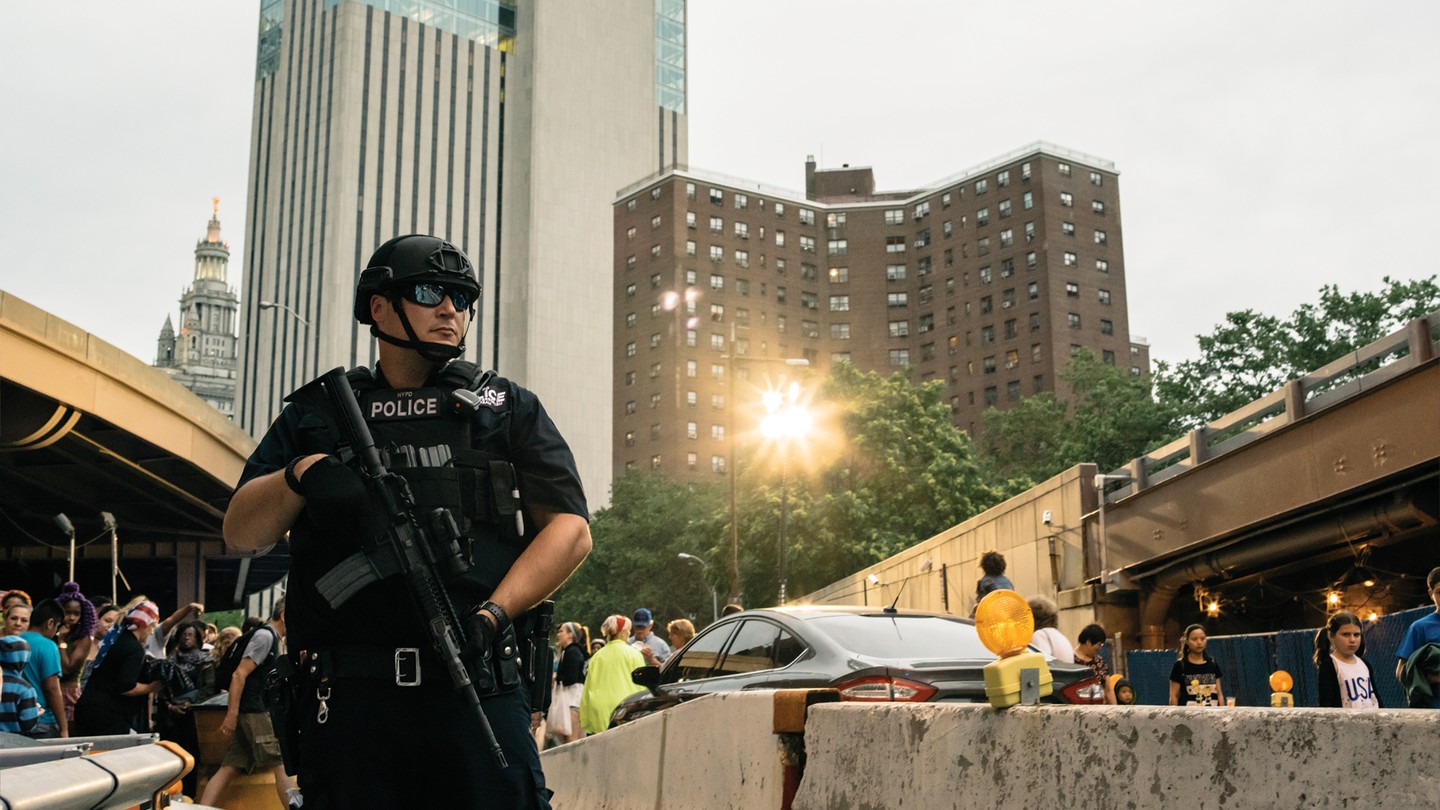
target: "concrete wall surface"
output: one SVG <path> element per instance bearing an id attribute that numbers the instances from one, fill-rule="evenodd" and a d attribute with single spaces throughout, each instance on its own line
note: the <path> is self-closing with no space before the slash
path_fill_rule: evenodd
<path id="1" fill-rule="evenodd" d="M 811 707 L 805 726 L 806 767 L 793 807 L 797 810 L 844 810 L 848 808 L 950 808 L 1053 807 L 1231 809 L 1238 808 L 1436 808 L 1440 797 L 1440 712 L 1405 710 L 1352 711 L 1329 709 L 1098 707 L 1016 707 L 1001 713 L 986 706 L 943 704 L 836 704 Z"/>
<path id="2" fill-rule="evenodd" d="M 761 810 L 781 807 L 783 774 L 780 737 L 773 733 L 774 691 L 716 694 L 684 703 L 669 710 L 542 753 L 547 786 L 555 793 L 551 803 L 556 810 L 620 808 L 624 810 L 706 808 L 743 808 Z"/>

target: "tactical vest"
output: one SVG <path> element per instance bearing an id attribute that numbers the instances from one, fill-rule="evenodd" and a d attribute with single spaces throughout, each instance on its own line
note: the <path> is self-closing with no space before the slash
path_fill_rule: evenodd
<path id="1" fill-rule="evenodd" d="M 453 602 L 461 611 L 488 598 L 536 533 L 523 519 L 522 495 L 514 466 L 510 463 L 511 389 L 503 380 L 466 361 L 451 361 L 424 388 L 399 390 L 379 385 L 371 369 L 362 367 L 346 372 L 385 468 L 405 479 L 414 498 L 417 517 L 423 521 L 436 508 L 449 509 L 464 535 L 461 552 L 470 566 L 465 573 L 447 578 L 446 585 Z M 390 621 L 379 615 L 408 604 L 401 578 L 394 575 L 369 586 L 338 611 L 329 610 L 313 591 L 313 584 L 359 545 L 359 538 L 331 537 L 303 520 L 292 533 L 292 595 L 304 599 L 305 623 L 330 643 L 339 628 L 336 623 L 362 622 L 382 637 L 373 640 L 388 644 L 422 626 L 410 619 Z M 317 418 L 306 416 L 300 431 L 322 434 L 338 457 L 358 468 L 352 452 Z M 325 544 L 314 556 L 304 553 L 306 543 Z M 300 444 L 313 446 L 319 435 Z"/>

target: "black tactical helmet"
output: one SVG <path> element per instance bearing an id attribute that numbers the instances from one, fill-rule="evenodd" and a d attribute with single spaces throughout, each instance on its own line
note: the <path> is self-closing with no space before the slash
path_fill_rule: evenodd
<path id="1" fill-rule="evenodd" d="M 469 288 L 478 296 L 480 288 L 475 269 L 464 253 L 451 244 L 433 236 L 413 234 L 392 238 L 375 250 L 357 284 L 353 314 L 360 323 L 374 325 L 369 311 L 371 296 L 378 294 L 394 299 L 399 297 L 395 290 L 399 282 L 433 281 L 447 283 Z"/>

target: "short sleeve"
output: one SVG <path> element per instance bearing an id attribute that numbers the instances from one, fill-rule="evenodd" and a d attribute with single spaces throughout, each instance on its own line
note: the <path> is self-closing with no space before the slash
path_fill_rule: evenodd
<path id="1" fill-rule="evenodd" d="M 510 437 L 512 458 L 520 478 L 522 496 L 528 504 L 560 513 L 577 515 L 589 520 L 588 508 L 572 451 L 537 397 L 530 391 L 512 383 L 512 389 L 515 395 Z"/>
<path id="2" fill-rule="evenodd" d="M 1177 659 L 1172 666 L 1169 680 L 1172 682 L 1183 685 L 1184 681 L 1183 674 L 1182 661 Z"/>
<path id="3" fill-rule="evenodd" d="M 263 664 L 270 654 L 273 643 L 273 633 L 258 631 L 252 635 L 243 657 L 250 659 L 258 665 Z"/>

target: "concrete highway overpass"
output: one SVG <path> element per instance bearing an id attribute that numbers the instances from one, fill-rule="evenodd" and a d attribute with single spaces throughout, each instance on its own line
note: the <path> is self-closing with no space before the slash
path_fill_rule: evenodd
<path id="1" fill-rule="evenodd" d="M 163 611 L 196 599 L 213 609 L 231 606 L 243 570 L 245 591 L 260 589 L 284 573 L 289 561 L 284 554 L 248 561 L 225 557 L 220 529 L 231 489 L 255 443 L 235 424 L 163 373 L 65 320 L 0 290 L 0 572 L 0 587 L 23 587 L 37 597 L 53 594 L 67 573 L 68 543 L 52 519 L 59 512 L 67 515 L 75 527 L 78 544 L 77 577 L 88 594 L 110 592 L 110 537 L 101 513 L 108 512 L 116 519 L 120 568 L 131 587 L 119 584 L 120 598 L 139 591 L 159 600 Z"/>

